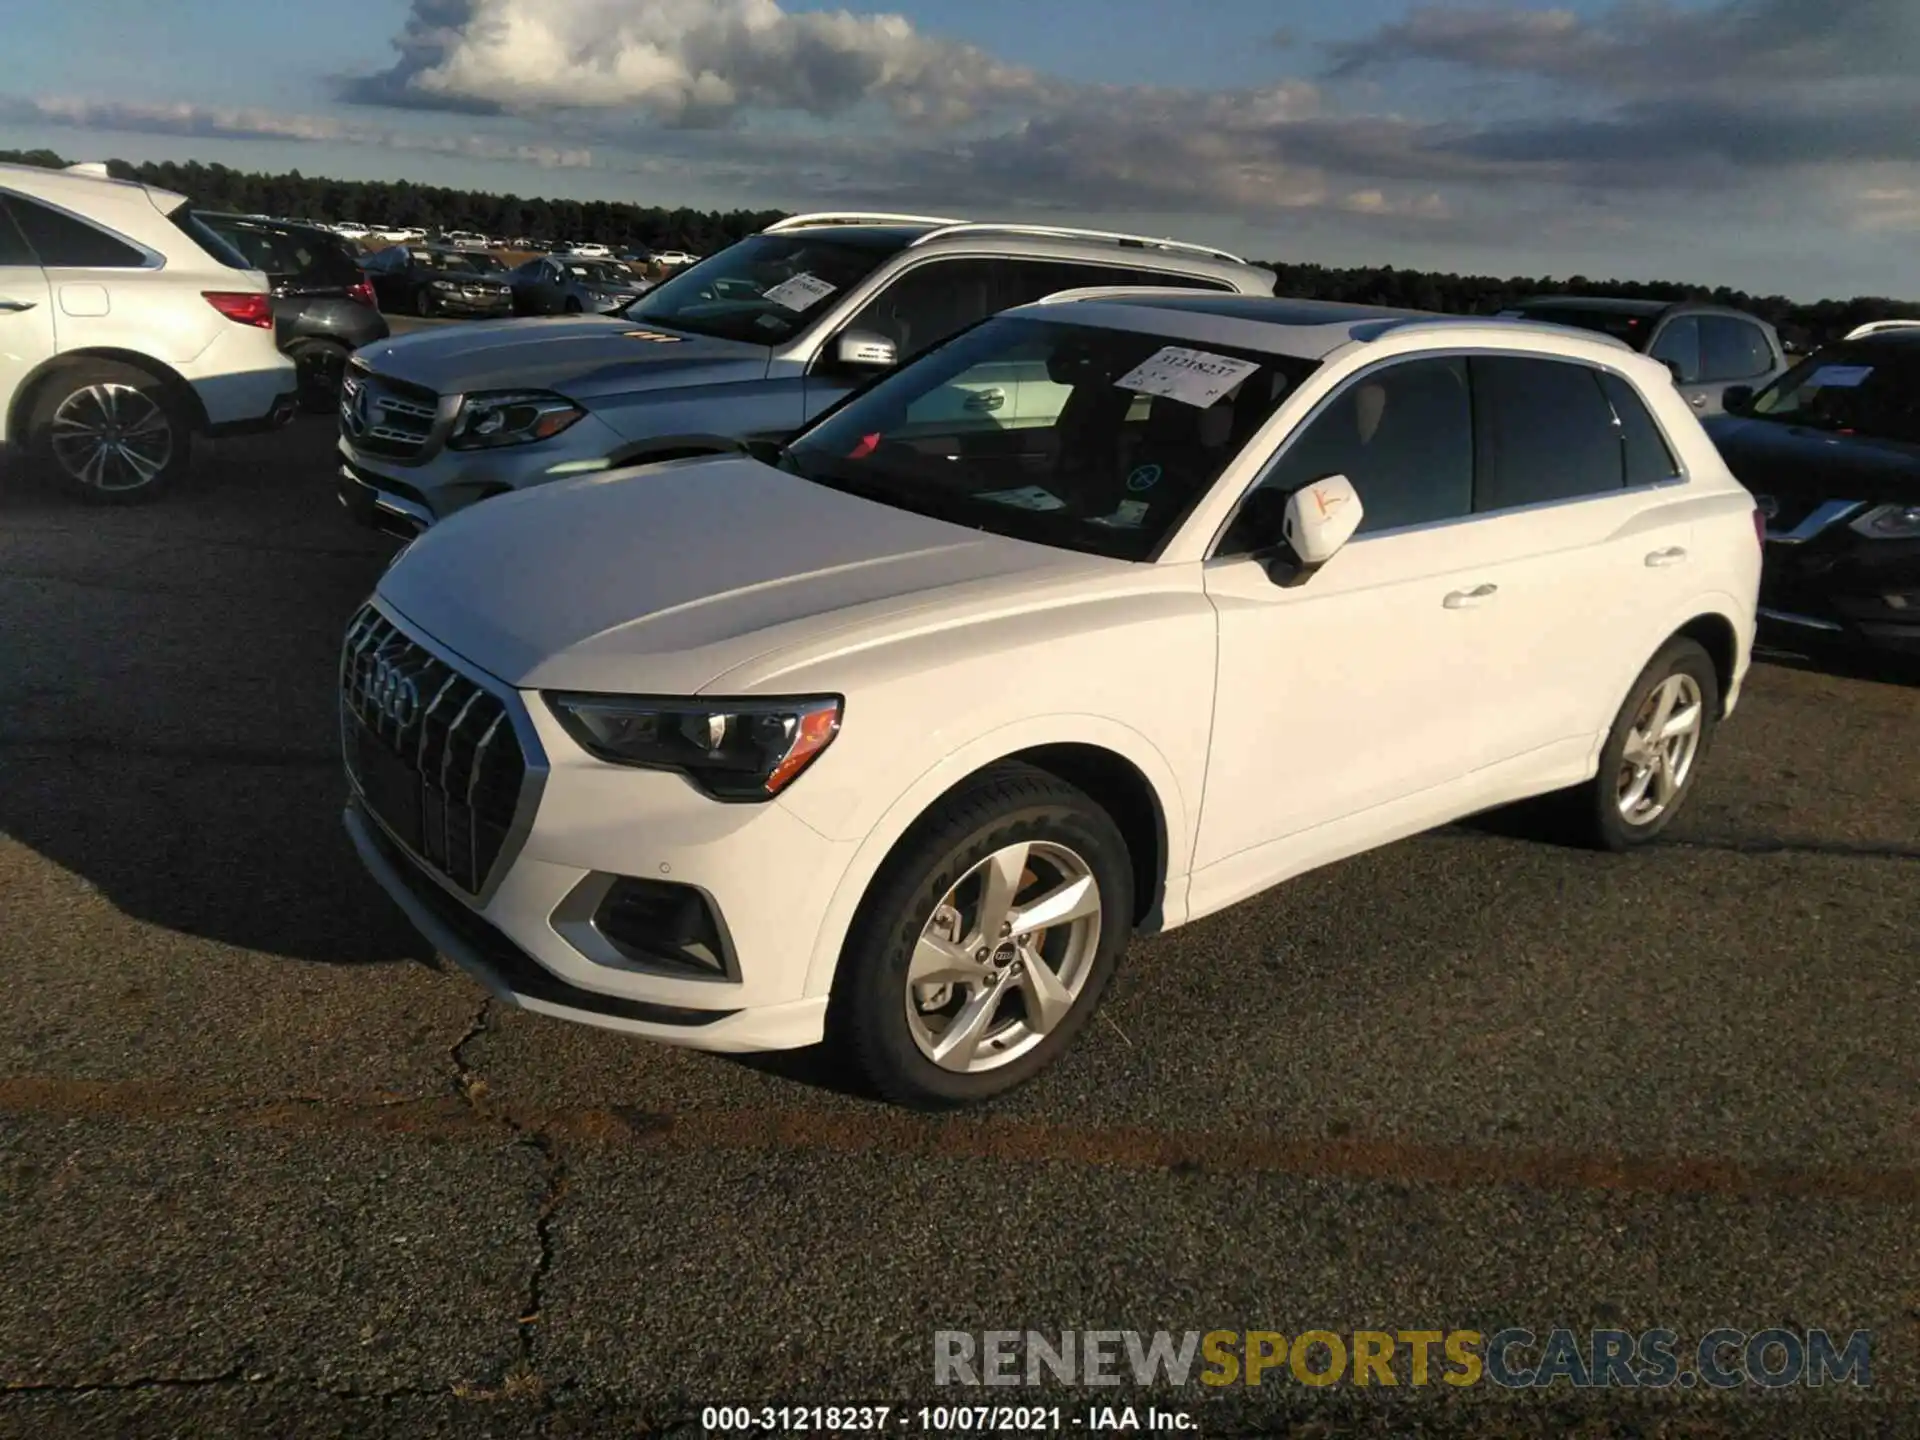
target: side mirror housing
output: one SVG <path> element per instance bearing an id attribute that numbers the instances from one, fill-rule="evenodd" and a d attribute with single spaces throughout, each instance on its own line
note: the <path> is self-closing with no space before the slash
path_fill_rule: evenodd
<path id="1" fill-rule="evenodd" d="M 1268 573 L 1275 583 L 1289 588 L 1303 583 L 1334 557 L 1355 534 L 1364 516 L 1364 506 L 1348 477 L 1337 474 L 1310 483 L 1287 497 L 1282 526 L 1286 555 L 1274 554 L 1268 560 Z"/>
<path id="2" fill-rule="evenodd" d="M 873 332 L 861 330 L 848 330 L 840 334 L 834 342 L 833 356 L 837 364 L 843 367 L 865 369 L 887 369 L 898 365 L 897 346 L 893 340 Z"/>
<path id="3" fill-rule="evenodd" d="M 1732 385 L 1723 392 L 1722 403 L 1723 408 L 1728 414 L 1739 415 L 1744 414 L 1750 409 L 1755 396 L 1754 386 L 1749 385 Z"/>

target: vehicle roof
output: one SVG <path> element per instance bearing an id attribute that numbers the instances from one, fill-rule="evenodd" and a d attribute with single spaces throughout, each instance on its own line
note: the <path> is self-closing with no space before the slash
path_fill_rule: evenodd
<path id="1" fill-rule="evenodd" d="M 1836 347 L 1844 346 L 1849 352 L 1883 350 L 1904 354 L 1920 350 L 1920 328 L 1902 328 L 1875 332 L 1866 336 L 1834 342 Z"/>
<path id="2" fill-rule="evenodd" d="M 253 228 L 285 232 L 294 231 L 310 233 L 338 239 L 331 230 L 326 227 L 302 221 L 292 221 L 195 208 L 193 213 L 202 220 L 216 221 Z"/>
<path id="3" fill-rule="evenodd" d="M 1284 298 L 1142 289 L 1071 292 L 1008 312 L 1027 318 L 1095 324 L 1110 328 L 1136 329 L 1319 361 L 1348 344 L 1430 332 L 1436 339 L 1457 342 L 1476 332 L 1496 332 L 1501 340 L 1527 336 L 1538 341 L 1542 352 L 1590 358 L 1600 355 L 1617 358 L 1635 354 L 1631 346 L 1614 337 L 1535 320 L 1449 315 L 1425 311 Z"/>
<path id="4" fill-rule="evenodd" d="M 138 197 L 168 213 L 187 199 L 182 195 L 138 182 L 117 179 L 86 171 L 7 163 L 0 165 L 0 185 L 81 210 L 98 201 L 125 201 Z"/>

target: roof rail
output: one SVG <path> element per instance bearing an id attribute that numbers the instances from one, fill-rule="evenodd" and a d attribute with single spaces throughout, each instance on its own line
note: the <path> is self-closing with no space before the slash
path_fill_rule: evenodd
<path id="1" fill-rule="evenodd" d="M 1920 319 L 1890 319 L 1865 323 L 1850 332 L 1842 338 L 1849 341 L 1892 331 L 1920 328 Z"/>
<path id="2" fill-rule="evenodd" d="M 1248 263 L 1244 258 L 1221 249 L 1163 237 L 1154 237 L 1090 229 L 1017 223 L 954 221 L 916 238 L 911 244 L 917 246 L 957 233 L 996 232 L 1073 239 L 1091 239 L 1144 248 L 1183 251 L 1243 265 Z"/>
<path id="3" fill-rule="evenodd" d="M 1562 338 L 1575 337 L 1636 354 L 1633 346 L 1624 340 L 1605 333 L 1539 319 L 1468 315 L 1396 316 L 1358 323 L 1354 338 L 1366 342 L 1376 340 L 1390 333 L 1402 333 L 1417 329 L 1440 331 L 1479 326 L 1547 333 Z"/>
<path id="4" fill-rule="evenodd" d="M 766 227 L 761 233 L 774 233 L 823 226 L 873 224 L 928 224 L 938 226 L 949 226 L 964 223 L 951 217 L 875 212 L 818 212 L 789 216 Z"/>
<path id="5" fill-rule="evenodd" d="M 1074 288 L 1051 293 L 1029 303 L 1043 305 L 1063 304 L 1106 299 L 1177 297 L 1191 298 L 1196 296 L 1225 295 L 1226 292 L 1183 286 L 1108 285 Z"/>

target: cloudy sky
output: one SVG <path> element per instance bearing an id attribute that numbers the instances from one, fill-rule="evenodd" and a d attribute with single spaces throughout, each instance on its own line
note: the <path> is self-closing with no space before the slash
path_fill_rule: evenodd
<path id="1" fill-rule="evenodd" d="M 240 166 L 701 207 L 870 208 L 1122 225 L 1224 244 L 1263 258 L 1511 273 L 1677 279 L 1813 297 L 1861 292 L 1920 298 L 1920 0 L 1219 0 L 895 0 L 883 10 L 786 0 L 1 0 L 0 148 L 47 145 L 71 156 L 218 160 Z"/>

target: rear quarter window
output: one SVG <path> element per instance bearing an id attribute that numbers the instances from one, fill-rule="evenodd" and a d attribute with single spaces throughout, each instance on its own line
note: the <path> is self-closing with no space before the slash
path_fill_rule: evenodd
<path id="1" fill-rule="evenodd" d="M 54 268 L 140 268 L 148 264 L 145 252 L 86 221 L 16 194 L 4 202 L 26 241 L 43 266 Z"/>
<path id="2" fill-rule="evenodd" d="M 1679 477 L 1682 473 L 1678 462 L 1660 429 L 1633 384 L 1611 372 L 1600 372 L 1601 384 L 1619 424 L 1625 484 L 1630 487 L 1661 483 Z"/>
<path id="3" fill-rule="evenodd" d="M 1480 513 L 1620 491 L 1625 483 L 1620 430 L 1599 373 L 1581 364 L 1557 360 L 1506 356 L 1474 358 L 1471 362 L 1474 400 L 1475 511 Z"/>

